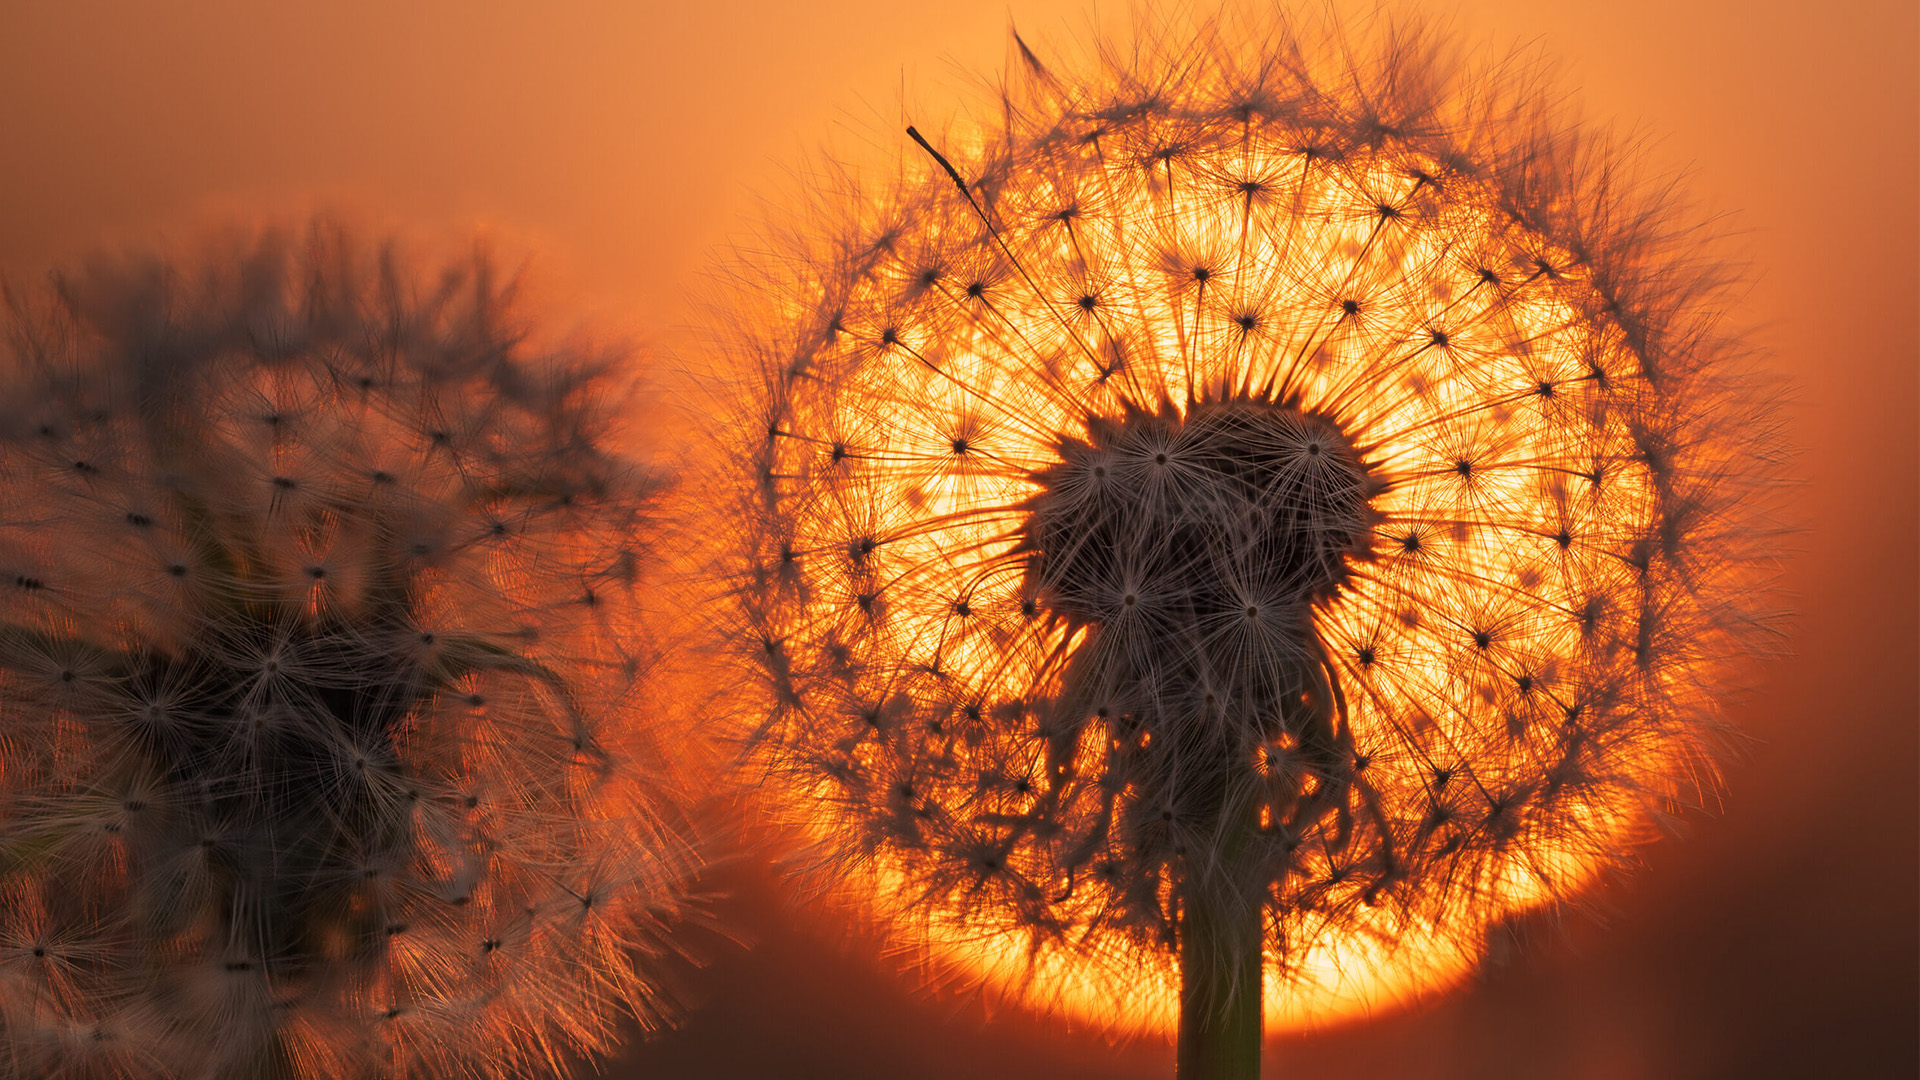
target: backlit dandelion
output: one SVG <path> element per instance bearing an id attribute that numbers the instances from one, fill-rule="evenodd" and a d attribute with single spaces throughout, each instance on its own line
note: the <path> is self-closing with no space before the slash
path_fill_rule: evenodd
<path id="1" fill-rule="evenodd" d="M 67 277 L 49 297 L 13 295 L 0 415 L 0 1077 L 352 1077 L 545 1075 L 575 1052 L 605 1049 L 623 1010 L 651 1026 L 671 1007 L 654 982 L 695 861 L 642 693 L 649 664 L 635 593 L 649 559 L 661 481 L 609 452 L 604 394 L 617 356 L 568 346 L 536 351 L 485 259 L 469 259 L 419 281 L 390 249 L 360 249 L 342 229 L 319 225 L 304 244 L 269 234 L 202 263 L 123 262 Z"/>
<path id="2" fill-rule="evenodd" d="M 1069 71 L 1023 45 L 986 124 L 902 141 L 893 184 L 834 183 L 748 281 L 764 302 L 730 345 L 759 375 L 737 445 L 751 487 L 739 578 L 742 642 L 764 674 L 770 704 L 754 737 L 779 810 L 807 830 L 828 872 L 864 891 L 893 932 L 1033 1003 L 1178 1032 L 1182 1076 L 1256 1076 L 1263 1013 L 1280 1023 L 1334 1012 L 1451 978 L 1476 960 L 1490 927 L 1585 885 L 1708 772 L 1716 681 L 1756 624 L 1751 587 L 1766 550 L 1751 506 L 1773 447 L 1732 345 L 1715 333 L 1715 271 L 1691 257 L 1699 237 L 1512 75 L 1451 79 L 1417 36 L 1298 36 L 1269 13 L 1193 29 L 1154 24 Z"/>

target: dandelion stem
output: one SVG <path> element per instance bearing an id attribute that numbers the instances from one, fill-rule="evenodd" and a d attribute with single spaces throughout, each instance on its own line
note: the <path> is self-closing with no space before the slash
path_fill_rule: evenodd
<path id="1" fill-rule="evenodd" d="M 1180 1080 L 1259 1080 L 1262 1039 L 1262 914 L 1260 896 L 1229 888 L 1191 889 L 1184 903 L 1179 927 L 1182 983 L 1175 1073 Z M 1243 827 L 1239 846 L 1244 847 L 1247 829 Z"/>
<path id="2" fill-rule="evenodd" d="M 1188 732 L 1183 740 L 1183 759 L 1200 768 L 1191 791 L 1199 800 L 1191 809 L 1200 820 L 1211 820 L 1216 842 L 1205 856 L 1189 848 L 1181 886 L 1178 928 L 1181 984 L 1175 1072 L 1179 1080 L 1259 1080 L 1262 1033 L 1263 898 L 1258 874 L 1247 872 L 1257 861 L 1259 802 L 1245 756 L 1198 732 Z"/>

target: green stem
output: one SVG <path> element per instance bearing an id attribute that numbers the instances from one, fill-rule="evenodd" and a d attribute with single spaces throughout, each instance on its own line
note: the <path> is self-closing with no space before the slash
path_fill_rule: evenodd
<path id="1" fill-rule="evenodd" d="M 1258 893 L 1248 897 L 1236 888 L 1190 889 L 1184 900 L 1180 924 L 1181 999 L 1175 1073 L 1180 1080 L 1259 1080 L 1263 1034 L 1262 982 L 1263 962 L 1262 910 Z"/>

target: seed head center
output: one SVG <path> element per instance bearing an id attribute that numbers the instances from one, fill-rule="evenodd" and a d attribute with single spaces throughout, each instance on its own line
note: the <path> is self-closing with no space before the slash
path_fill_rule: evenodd
<path id="1" fill-rule="evenodd" d="M 1355 448 L 1332 420 L 1294 407 L 1255 400 L 1195 404 L 1183 415 L 1171 407 L 1090 423 L 1088 438 L 1062 444 L 1062 461 L 1040 475 L 1044 490 L 1031 504 L 1025 531 L 1039 594 L 1056 612 L 1077 623 L 1101 623 L 1148 614 L 1169 633 L 1189 642 L 1188 632 L 1224 617 L 1258 618 L 1263 611 L 1303 616 L 1309 604 L 1332 594 L 1347 578 L 1349 561 L 1364 554 L 1373 517 L 1368 499 L 1378 487 Z"/>

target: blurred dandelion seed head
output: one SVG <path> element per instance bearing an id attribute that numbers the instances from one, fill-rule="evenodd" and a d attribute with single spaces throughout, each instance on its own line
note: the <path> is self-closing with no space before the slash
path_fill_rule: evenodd
<path id="1" fill-rule="evenodd" d="M 1132 1029 L 1173 1026 L 1179 910 L 1196 889 L 1263 898 L 1270 1025 L 1334 1017 L 1458 978 L 1506 919 L 1578 893 L 1712 773 L 1716 698 L 1730 664 L 1754 648 L 1771 532 L 1756 507 L 1779 450 L 1738 346 L 1716 328 L 1721 273 L 1698 257 L 1702 234 L 1543 98 L 1524 65 L 1446 75 L 1433 40 L 1384 28 L 1353 35 L 1289 26 L 1267 8 L 1192 27 L 1148 18 L 1074 66 L 1020 49 L 982 124 L 934 139 L 967 187 L 904 138 L 892 181 L 836 171 L 743 274 L 747 297 L 726 348 L 756 375 L 735 442 L 749 525 L 738 539 L 740 628 L 769 703 L 752 738 L 782 812 L 810 837 L 817 868 L 913 947 L 1018 999 Z M 1252 840 L 1233 839 L 1240 814 L 1259 820 Z"/>
<path id="2" fill-rule="evenodd" d="M 424 278 L 390 247 L 367 249 L 324 222 L 300 241 L 272 232 L 234 243 L 202 262 L 113 261 L 61 279 L 51 295 L 12 295 L 0 457 L 0 1076 L 500 1076 L 559 1070 L 566 1054 L 606 1049 L 622 1011 L 651 1026 L 670 1012 L 650 959 L 666 953 L 695 863 L 643 692 L 651 661 L 637 601 L 662 482 L 607 452 L 604 415 L 617 357 L 570 346 L 534 350 L 504 281 L 477 255 Z"/>

